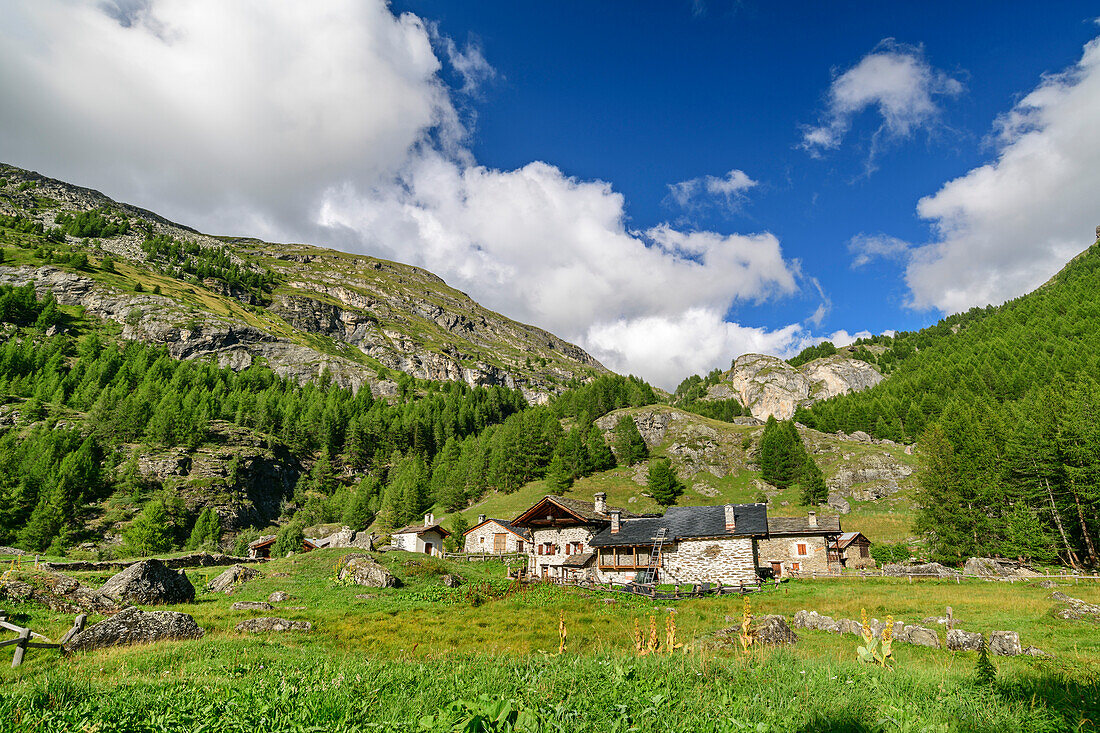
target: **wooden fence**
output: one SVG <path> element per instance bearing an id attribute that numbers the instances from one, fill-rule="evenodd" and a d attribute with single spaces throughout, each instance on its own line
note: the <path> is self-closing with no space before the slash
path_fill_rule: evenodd
<path id="1" fill-rule="evenodd" d="M 17 668 L 22 664 L 27 649 L 31 648 L 46 649 L 58 649 L 61 653 L 65 654 L 65 644 L 83 629 L 86 621 L 86 615 L 82 614 L 76 617 L 73 627 L 56 643 L 28 628 L 19 626 L 6 621 L 6 617 L 0 615 L 0 627 L 18 634 L 17 638 L 4 641 L 0 641 L 0 647 L 15 646 L 12 664 L 12 668 Z M 38 638 L 43 641 L 31 641 Z"/>
<path id="2" fill-rule="evenodd" d="M 827 571 L 790 572 L 789 577 L 796 579 L 875 578 L 907 578 L 910 583 L 915 579 L 921 580 L 925 579 L 954 580 L 959 585 L 964 580 L 975 580 L 1017 583 L 1024 583 L 1047 580 L 1073 581 L 1075 585 L 1082 581 L 1100 581 L 1100 574 L 1087 575 L 1070 573 L 1033 575 L 1020 577 L 1014 576 L 988 576 L 960 573 L 941 574 L 926 573 L 885 574 L 880 570 L 860 570 L 855 572 Z"/>
<path id="3" fill-rule="evenodd" d="M 526 553 L 444 553 L 443 557 L 447 560 L 471 562 L 490 561 L 505 561 L 529 558 Z"/>
<path id="4" fill-rule="evenodd" d="M 622 584 L 560 578 L 541 578 L 534 582 L 550 582 L 563 587 L 574 587 L 582 589 L 622 593 L 641 596 L 657 600 L 675 600 L 757 592 L 764 586 L 760 582 L 741 585 L 730 585 L 703 583 L 691 584 L 686 590 L 679 585 L 668 591 L 663 591 L 653 584 L 628 583 Z"/>

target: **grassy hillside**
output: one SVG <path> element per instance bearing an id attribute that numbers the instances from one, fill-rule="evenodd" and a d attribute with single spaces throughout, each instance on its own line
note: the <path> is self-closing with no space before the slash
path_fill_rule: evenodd
<path id="1" fill-rule="evenodd" d="M 769 514 L 776 516 L 801 516 L 811 508 L 800 504 L 797 488 L 779 490 L 760 481 L 760 469 L 752 462 L 763 427 L 737 425 L 704 417 L 670 406 L 651 406 L 616 410 L 599 423 L 614 424 L 622 414 L 649 421 L 654 414 L 676 416 L 650 446 L 650 457 L 669 457 L 688 489 L 678 500 L 679 505 L 705 505 L 767 501 Z M 841 473 L 856 473 L 855 479 L 874 472 L 879 461 L 906 471 L 915 470 L 918 458 L 899 445 L 862 443 L 811 430 L 803 430 L 803 440 L 825 474 L 828 482 L 837 490 L 837 480 Z M 913 538 L 913 499 L 914 483 L 911 474 L 897 481 L 898 489 L 879 499 L 848 499 L 853 511 L 841 517 L 843 528 L 862 531 L 875 542 L 896 542 Z M 609 503 L 636 513 L 660 513 L 662 509 L 648 494 L 646 487 L 647 462 L 632 466 L 621 466 L 577 480 L 567 494 L 590 501 L 595 492 L 607 492 Z M 531 481 L 510 494 L 493 491 L 461 513 L 472 523 L 479 514 L 507 519 L 517 516 L 549 491 L 544 480 Z M 890 482 L 877 479 L 848 483 L 843 492 L 859 495 L 882 488 Z M 823 517 L 837 512 L 825 507 L 814 507 Z"/>

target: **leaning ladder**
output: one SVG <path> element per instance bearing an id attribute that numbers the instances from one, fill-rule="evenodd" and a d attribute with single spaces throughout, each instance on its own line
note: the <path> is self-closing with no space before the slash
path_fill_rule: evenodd
<path id="1" fill-rule="evenodd" d="M 667 538 L 667 528 L 661 527 L 655 535 L 649 558 L 649 564 L 647 568 L 645 577 L 647 581 L 656 584 L 656 571 L 660 567 L 662 546 Z"/>

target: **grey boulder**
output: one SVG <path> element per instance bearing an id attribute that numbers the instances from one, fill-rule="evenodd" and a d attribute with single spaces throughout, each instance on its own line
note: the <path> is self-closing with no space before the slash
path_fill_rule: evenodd
<path id="1" fill-rule="evenodd" d="M 947 631 L 946 640 L 946 646 L 948 650 L 955 651 L 978 651 L 981 647 L 984 641 L 982 635 L 978 633 L 964 631 L 960 629 L 951 629 Z"/>
<path id="2" fill-rule="evenodd" d="M 1016 656 L 1022 653 L 1022 649 L 1018 633 L 1013 631 L 993 631 L 990 635 L 989 648 L 992 653 L 1001 656 Z"/>
<path id="3" fill-rule="evenodd" d="M 243 601 L 232 604 L 231 609 L 234 610 L 272 610 L 273 606 L 269 603 L 261 601 L 257 602 Z"/>
<path id="4" fill-rule="evenodd" d="M 159 560 L 151 559 L 134 564 L 115 575 L 100 588 L 100 593 L 117 601 L 143 605 L 154 604 L 171 604 L 192 602 L 195 597 L 195 589 L 183 570 L 174 570 L 167 567 Z"/>
<path id="5" fill-rule="evenodd" d="M 260 572 L 250 567 L 237 564 L 228 568 L 207 584 L 207 591 L 229 594 L 233 593 L 239 586 L 252 579 L 261 576 Z"/>
<path id="6" fill-rule="evenodd" d="M 784 617 L 780 615 L 766 615 L 758 618 L 757 622 L 750 630 L 756 644 L 768 646 L 793 645 L 797 643 L 798 637 L 788 625 Z"/>
<path id="7" fill-rule="evenodd" d="M 165 640 L 200 639 L 205 633 L 190 615 L 178 612 L 164 611 L 145 612 L 133 607 L 129 607 L 110 618 L 95 624 L 78 633 L 66 646 L 70 650 L 89 650 L 108 647 L 155 642 Z"/>
<path id="8" fill-rule="evenodd" d="M 939 640 L 935 631 L 931 629 L 916 625 L 906 625 L 903 629 L 903 634 L 905 641 L 910 644 L 936 648 L 940 648 Z"/>
<path id="9" fill-rule="evenodd" d="M 283 591 L 275 591 L 270 594 L 266 602 L 273 604 L 276 603 L 281 603 L 290 600 L 291 596 L 287 593 Z"/>
<path id="10" fill-rule="evenodd" d="M 401 586 L 400 581 L 381 565 L 365 554 L 346 555 L 342 560 L 337 576 L 339 580 L 361 586 L 381 588 L 391 588 Z"/>
<path id="11" fill-rule="evenodd" d="M 443 585 L 450 588 L 457 588 L 463 583 L 462 578 L 457 575 L 451 574 L 444 574 L 441 578 Z"/>
<path id="12" fill-rule="evenodd" d="M 236 627 L 237 632 L 259 633 L 268 632 L 307 631 L 312 630 L 312 623 L 304 621 L 293 621 L 276 617 L 262 617 L 245 620 L 239 623 Z"/>

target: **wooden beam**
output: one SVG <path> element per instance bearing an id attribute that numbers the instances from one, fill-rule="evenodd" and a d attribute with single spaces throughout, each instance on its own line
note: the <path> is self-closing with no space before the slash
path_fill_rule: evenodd
<path id="1" fill-rule="evenodd" d="M 30 629 L 23 628 L 20 634 L 13 657 L 12 668 L 18 668 L 22 663 L 31 633 Z"/>

